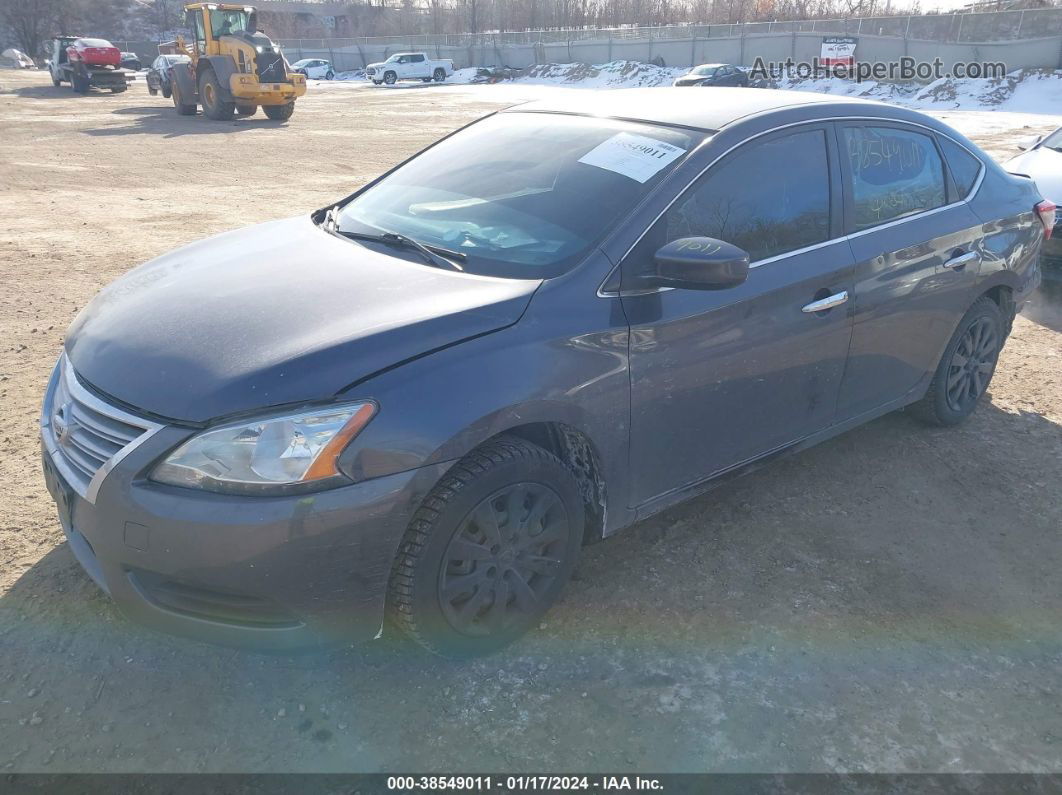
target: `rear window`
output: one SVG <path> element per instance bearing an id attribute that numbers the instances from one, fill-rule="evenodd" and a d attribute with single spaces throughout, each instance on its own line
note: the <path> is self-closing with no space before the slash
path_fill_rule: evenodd
<path id="1" fill-rule="evenodd" d="M 865 229 L 942 206 L 946 203 L 945 181 L 943 164 L 933 139 L 927 135 L 900 128 L 850 126 L 842 128 L 849 165 L 850 193 L 853 200 L 856 230 Z"/>
<path id="2" fill-rule="evenodd" d="M 81 46 L 92 47 L 104 47 L 109 48 L 113 46 L 110 42 L 102 39 L 90 38 L 77 40 Z"/>
<path id="3" fill-rule="evenodd" d="M 938 139 L 957 189 L 959 199 L 967 197 L 975 184 L 982 167 L 981 161 L 962 146 L 948 138 L 939 135 Z"/>

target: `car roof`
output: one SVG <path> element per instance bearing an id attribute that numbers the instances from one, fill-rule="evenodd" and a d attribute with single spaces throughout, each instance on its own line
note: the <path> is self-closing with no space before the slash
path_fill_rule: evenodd
<path id="1" fill-rule="evenodd" d="M 697 95 L 696 101 L 691 101 L 689 88 L 656 87 L 593 92 L 573 90 L 560 97 L 540 100 L 516 106 L 507 110 L 521 112 L 546 112 L 595 116 L 717 131 L 738 120 L 766 112 L 811 105 L 821 106 L 828 116 L 831 105 L 839 111 L 850 111 L 853 104 L 899 110 L 884 103 L 847 97 L 839 98 L 811 92 L 754 88 L 713 88 L 708 96 Z M 895 113 L 898 119 L 908 114 Z"/>

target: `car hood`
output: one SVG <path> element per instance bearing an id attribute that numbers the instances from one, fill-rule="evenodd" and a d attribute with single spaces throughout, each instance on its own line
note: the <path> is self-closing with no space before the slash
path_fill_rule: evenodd
<path id="1" fill-rule="evenodd" d="M 384 66 L 386 62 L 374 62 L 376 63 L 371 63 L 366 66 L 366 69 L 373 68 L 380 68 Z"/>
<path id="2" fill-rule="evenodd" d="M 1005 170 L 1030 176 L 1036 183 L 1038 188 L 1044 197 L 1062 206 L 1062 153 L 1043 148 L 1038 148 L 1019 155 L 1006 162 L 1004 166 Z"/>
<path id="3" fill-rule="evenodd" d="M 163 417 L 193 423 L 280 405 L 329 399 L 357 380 L 414 357 L 508 326 L 518 321 L 540 281 L 490 278 L 448 271 L 383 253 L 321 231 L 307 216 L 250 227 L 189 245 L 138 267 L 108 286 L 78 315 L 67 335 L 66 350 L 74 369 L 85 382 L 135 409 Z"/>

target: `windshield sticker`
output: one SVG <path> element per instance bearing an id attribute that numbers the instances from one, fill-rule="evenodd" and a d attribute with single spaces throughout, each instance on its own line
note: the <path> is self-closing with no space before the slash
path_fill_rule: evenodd
<path id="1" fill-rule="evenodd" d="M 643 136 L 622 132 L 613 136 L 586 153 L 578 162 L 602 168 L 631 178 L 640 183 L 646 182 L 662 169 L 682 155 L 686 150 L 676 146 Z"/>

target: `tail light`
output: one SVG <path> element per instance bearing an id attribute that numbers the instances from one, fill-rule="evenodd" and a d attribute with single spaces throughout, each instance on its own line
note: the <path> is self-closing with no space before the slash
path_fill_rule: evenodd
<path id="1" fill-rule="evenodd" d="M 1056 220 L 1055 216 L 1056 212 L 1056 205 L 1047 199 L 1036 204 L 1034 208 L 1040 219 L 1044 228 L 1044 239 L 1047 240 L 1051 239 L 1053 230 Z"/>

